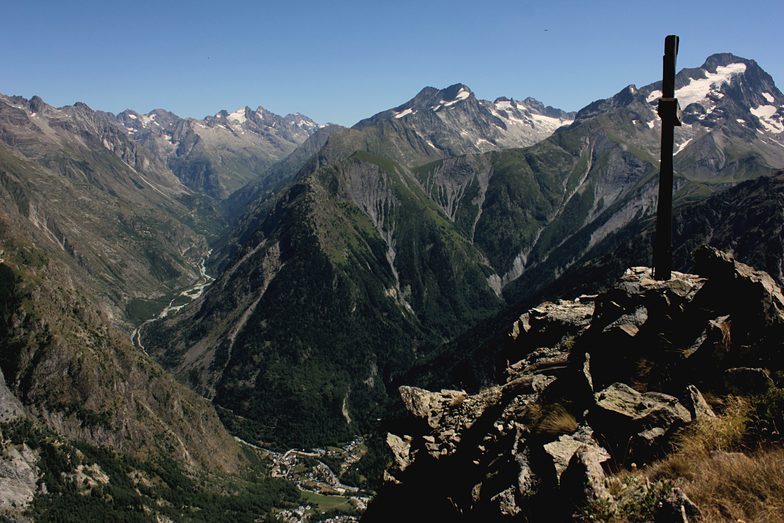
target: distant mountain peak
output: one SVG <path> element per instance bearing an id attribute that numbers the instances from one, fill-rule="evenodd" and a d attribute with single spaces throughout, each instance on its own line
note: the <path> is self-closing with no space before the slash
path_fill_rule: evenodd
<path id="1" fill-rule="evenodd" d="M 409 102 L 398 108 L 404 111 L 408 109 L 428 109 L 437 111 L 443 107 L 449 107 L 469 98 L 473 95 L 472 91 L 464 84 L 455 84 L 444 89 L 437 89 L 432 87 L 428 87 L 423 90 Z"/>
<path id="2" fill-rule="evenodd" d="M 757 64 L 753 60 L 749 60 L 735 55 L 731 53 L 719 53 L 709 56 L 700 68 L 711 73 L 716 73 L 718 68 L 723 66 L 724 67 L 739 63 L 746 64 L 752 63 Z"/>
<path id="3" fill-rule="evenodd" d="M 360 121 L 352 129 L 360 131 L 378 125 L 393 125 L 396 133 L 404 126 L 414 132 L 403 140 L 407 141 L 414 135 L 421 143 L 413 148 L 420 152 L 415 155 L 417 159 L 398 157 L 400 162 L 431 160 L 435 157 L 442 157 L 533 145 L 552 134 L 559 127 L 570 124 L 575 114 L 547 106 L 529 97 L 523 103 L 504 97 L 497 98 L 495 102 L 477 99 L 472 90 L 464 84 L 458 83 L 442 89 L 427 86 L 408 102 Z"/>

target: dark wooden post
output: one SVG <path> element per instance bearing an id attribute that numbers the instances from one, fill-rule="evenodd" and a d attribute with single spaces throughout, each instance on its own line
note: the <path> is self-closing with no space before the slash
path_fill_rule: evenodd
<path id="1" fill-rule="evenodd" d="M 654 249 L 654 280 L 667 280 L 671 279 L 672 263 L 672 212 L 674 127 L 681 125 L 682 114 L 678 101 L 675 97 L 675 88 L 676 60 L 678 51 L 679 37 L 671 34 L 665 38 L 665 53 L 663 59 L 663 79 L 662 96 L 659 100 L 658 113 L 662 121 L 662 138 L 656 234 Z"/>

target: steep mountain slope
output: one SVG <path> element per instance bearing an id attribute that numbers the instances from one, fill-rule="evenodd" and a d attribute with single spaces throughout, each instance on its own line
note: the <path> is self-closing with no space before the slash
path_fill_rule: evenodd
<path id="1" fill-rule="evenodd" d="M 523 310 L 542 303 L 586 294 L 591 295 L 609 288 L 629 266 L 651 266 L 655 220 L 654 216 L 640 216 L 591 248 L 556 278 L 554 270 L 558 256 L 527 271 L 520 279 L 524 290 L 516 303 L 500 313 L 477 325 L 464 335 L 419 360 L 409 374 L 396 382 L 414 384 L 433 390 L 455 387 L 475 392 L 493 382 L 503 370 L 507 356 L 503 353 L 507 340 L 507 328 Z M 784 228 L 784 170 L 770 176 L 762 176 L 716 192 L 701 200 L 682 202 L 673 209 L 673 269 L 684 273 L 694 271 L 693 252 L 702 245 L 707 245 L 733 254 L 738 261 L 759 267 L 771 275 L 779 285 L 784 284 L 782 269 L 784 254 L 781 232 Z M 573 238 L 559 248 L 569 252 L 577 238 Z"/>
<path id="2" fill-rule="evenodd" d="M 199 278 L 198 263 L 207 252 L 207 236 L 220 222 L 208 201 L 198 198 L 151 155 L 82 104 L 55 110 L 39 99 L 0 97 L 0 366 L 7 385 L 31 416 L 69 439 L 103 445 L 144 458 L 178 459 L 187 467 L 236 473 L 243 460 L 235 443 L 222 426 L 210 404 L 175 381 L 158 364 L 130 344 L 127 313 L 136 304 L 167 295 Z"/>
<path id="3" fill-rule="evenodd" d="M 206 293 L 177 316 L 153 324 L 145 336 L 145 346 L 181 378 L 237 416 L 252 421 L 239 428 L 244 436 L 256 440 L 309 445 L 337 440 L 363 428 L 380 413 L 376 409 L 386 401 L 385 383 L 408 367 L 419 351 L 452 336 L 455 330 L 496 309 L 501 304 L 485 282 L 486 261 L 427 197 L 404 166 L 360 151 L 351 157 L 320 169 L 291 187 Z"/>
<path id="4" fill-rule="evenodd" d="M 290 154 L 320 127 L 314 121 L 300 114 L 289 115 L 281 117 L 261 107 L 254 111 L 246 107 L 232 113 L 225 110 L 201 120 L 183 119 L 163 110 L 157 110 L 143 116 L 129 109 L 117 115 L 101 112 L 100 115 L 157 156 L 187 186 L 221 200 L 247 183 L 254 181 L 267 169 Z"/>
<path id="5" fill-rule="evenodd" d="M 173 459 L 190 468 L 236 473 L 244 460 L 237 445 L 224 429 L 210 404 L 172 378 L 154 361 L 131 345 L 126 335 L 113 328 L 110 321 L 95 305 L 96 301 L 64 264 L 28 242 L 8 239 L 6 227 L 0 271 L 0 367 L 10 390 L 20 400 L 28 414 L 68 439 L 102 445 L 146 459 Z"/>
<path id="6" fill-rule="evenodd" d="M 267 169 L 259 180 L 249 183 L 229 196 L 225 203 L 226 207 L 233 210 L 243 210 L 249 207 L 258 206 L 258 198 L 265 200 L 278 191 L 306 164 L 309 159 L 323 147 L 329 136 L 344 127 L 332 124 L 327 124 L 314 132 L 290 154 Z"/>
<path id="7" fill-rule="evenodd" d="M 336 125 L 329 124 L 317 130 L 287 157 L 272 166 L 256 181 L 247 184 L 230 195 L 223 204 L 228 214 L 229 222 L 236 227 L 231 234 L 227 234 L 215 244 L 217 255 L 211 259 L 212 266 L 219 266 L 242 246 L 265 218 L 274 205 L 276 199 L 297 173 L 325 144 L 329 136 L 344 128 Z"/>
<path id="8" fill-rule="evenodd" d="M 656 209 L 660 131 L 656 109 L 659 92 L 656 83 L 639 90 L 631 85 L 610 99 L 599 101 L 578 112 L 574 125 L 529 148 L 440 161 L 414 170 L 425 188 L 470 239 L 485 252 L 498 275 L 490 277 L 496 291 L 513 301 L 526 292 L 521 282 L 514 283 L 524 272 L 548 261 L 551 278 L 561 273 L 585 251 L 638 216 L 650 216 Z M 676 200 L 704 197 L 713 190 L 784 167 L 784 136 L 772 123 L 778 120 L 773 108 L 784 113 L 780 101 L 782 96 L 771 80 L 754 62 L 727 55 L 715 55 L 700 69 L 680 72 L 676 95 L 683 98 L 688 116 L 704 111 L 706 117 L 685 117 L 685 125 L 676 129 Z M 761 121 L 754 113 L 773 115 Z M 571 239 L 567 249 L 560 248 Z"/>
<path id="9" fill-rule="evenodd" d="M 99 297 L 102 309 L 117 322 L 123 322 L 126 309 L 170 294 L 175 288 L 185 286 L 199 277 L 198 262 L 208 252 L 207 237 L 215 234 L 223 224 L 213 203 L 188 189 L 150 153 L 118 131 L 84 105 L 54 109 L 37 98 L 31 99 L 0 97 L 0 202 L 3 222 L 14 225 L 14 230 L 69 265 L 79 279 Z"/>

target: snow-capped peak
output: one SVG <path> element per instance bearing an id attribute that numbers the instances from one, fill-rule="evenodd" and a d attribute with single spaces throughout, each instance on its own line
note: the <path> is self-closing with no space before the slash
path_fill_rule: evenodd
<path id="1" fill-rule="evenodd" d="M 746 72 L 746 64 L 742 63 L 736 63 L 726 66 L 718 66 L 716 73 L 706 72 L 706 78 L 700 79 L 692 79 L 688 85 L 676 90 L 676 96 L 680 103 L 681 107 L 686 107 L 690 104 L 705 99 L 710 92 L 719 88 L 725 83 L 730 83 L 733 77 Z"/>
<path id="2" fill-rule="evenodd" d="M 464 86 L 459 90 L 454 99 L 450 100 L 439 100 L 438 105 L 434 106 L 432 110 L 436 111 L 442 107 L 448 107 L 453 105 L 460 101 L 464 100 L 470 96 L 471 92 L 469 89 Z"/>
<path id="3" fill-rule="evenodd" d="M 717 92 L 723 84 L 731 82 L 732 78 L 745 72 L 747 67 L 745 63 L 734 63 L 726 66 L 718 66 L 715 73 L 705 71 L 705 78 L 691 79 L 688 85 L 682 87 L 675 91 L 675 96 L 678 100 L 681 107 L 685 109 L 689 105 L 706 99 L 711 92 Z M 646 101 L 653 102 L 662 96 L 662 92 L 657 90 L 650 93 Z"/>
<path id="4" fill-rule="evenodd" d="M 246 121 L 246 109 L 242 108 L 228 115 L 227 120 L 232 121 L 232 120 L 238 122 L 240 125 Z"/>

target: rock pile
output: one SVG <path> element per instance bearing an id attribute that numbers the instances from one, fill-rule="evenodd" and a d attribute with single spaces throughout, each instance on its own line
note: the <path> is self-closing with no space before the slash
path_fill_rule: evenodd
<path id="1" fill-rule="evenodd" d="M 411 417 L 403 435 L 389 434 L 387 440 L 394 453 L 394 466 L 386 473 L 384 485 L 362 521 L 413 519 L 420 520 L 498 520 L 521 518 L 552 521 L 569 520 L 585 505 L 601 497 L 612 502 L 605 473 L 614 468 L 645 463 L 663 455 L 674 432 L 700 417 L 714 415 L 700 391 L 756 393 L 770 385 L 766 369 L 783 369 L 781 345 L 784 340 L 784 296 L 768 275 L 737 262 L 729 255 L 704 246 L 695 253 L 696 275 L 675 273 L 669 281 L 654 281 L 650 268 L 630 268 L 611 289 L 597 296 L 582 296 L 576 300 L 542 304 L 522 315 L 513 326 L 504 355 L 507 362 L 506 381 L 472 396 L 456 389 L 433 392 L 405 385 L 399 392 Z M 662 513 L 682 514 L 687 522 L 696 516 L 696 507 L 676 488 L 661 508 Z"/>

